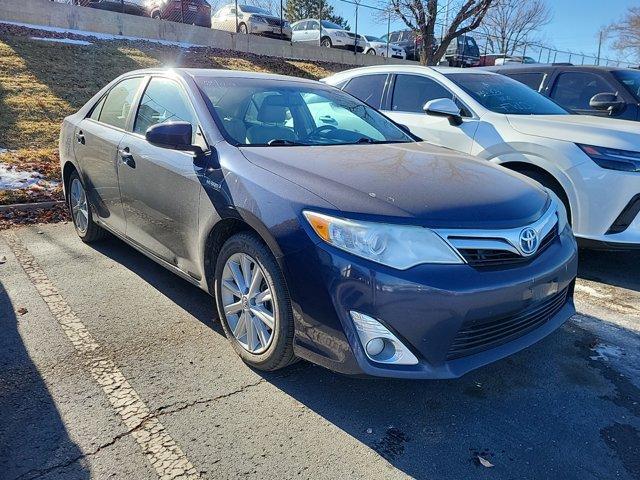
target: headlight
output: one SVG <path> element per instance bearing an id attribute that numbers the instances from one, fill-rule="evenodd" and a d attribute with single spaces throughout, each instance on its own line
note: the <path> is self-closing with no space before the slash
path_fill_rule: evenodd
<path id="1" fill-rule="evenodd" d="M 440 264 L 460 264 L 464 263 L 455 251 L 440 237 L 435 233 L 427 228 L 415 226 L 405 226 L 352 220 L 335 217 L 305 210 L 304 215 L 316 234 L 324 241 L 338 248 L 363 258 L 392 267 L 403 270 L 419 264 L 429 263 Z"/>
<path id="2" fill-rule="evenodd" d="M 578 144 L 576 145 L 597 164 L 602 168 L 630 172 L 640 172 L 640 152 L 614 149 L 610 148 Z"/>

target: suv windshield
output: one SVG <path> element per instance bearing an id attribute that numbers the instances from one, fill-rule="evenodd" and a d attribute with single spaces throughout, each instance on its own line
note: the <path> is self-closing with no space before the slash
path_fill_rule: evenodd
<path id="1" fill-rule="evenodd" d="M 334 29 L 341 30 L 345 29 L 343 27 L 334 23 L 324 20 L 321 23 L 323 28 Z"/>
<path id="2" fill-rule="evenodd" d="M 557 104 L 522 83 L 505 76 L 495 74 L 451 73 L 445 75 L 485 108 L 497 113 L 519 115 L 561 115 L 569 113 Z"/>
<path id="3" fill-rule="evenodd" d="M 349 95 L 331 87 L 301 82 L 266 79 L 252 79 L 229 77 L 212 77 L 200 76 L 195 79 L 209 106 L 212 116 L 227 139 L 237 146 L 345 145 L 350 144 L 397 143 L 414 142 L 413 138 L 394 123 L 377 111 Z"/>
<path id="4" fill-rule="evenodd" d="M 241 5 L 240 8 L 244 13 L 254 13 L 267 15 L 271 15 L 271 14 L 268 10 L 261 8 L 253 6 L 247 5 Z"/>
<path id="5" fill-rule="evenodd" d="M 630 70 L 620 70 L 616 71 L 611 72 L 617 80 L 618 80 L 622 83 L 629 92 L 633 95 L 636 100 L 640 101 L 640 71 Z"/>

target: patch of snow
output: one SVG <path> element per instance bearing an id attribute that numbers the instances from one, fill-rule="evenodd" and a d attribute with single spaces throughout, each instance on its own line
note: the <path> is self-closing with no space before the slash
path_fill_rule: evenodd
<path id="1" fill-rule="evenodd" d="M 101 40 L 120 40 L 143 41 L 155 43 L 163 45 L 176 46 L 183 48 L 190 48 L 204 45 L 195 44 L 187 42 L 182 42 L 144 38 L 140 37 L 109 34 L 80 30 L 67 29 L 63 28 L 18 22 L 14 22 L 1 20 L 0 24 L 4 24 L 30 28 L 42 31 L 73 34 L 80 36 L 91 37 Z M 51 41 L 55 39 L 47 39 Z"/>
<path id="2" fill-rule="evenodd" d="M 593 360 L 604 360 L 619 359 L 623 354 L 623 350 L 618 346 L 601 343 L 599 343 L 591 349 L 597 354 L 595 356 L 589 357 Z"/>
<path id="3" fill-rule="evenodd" d="M 42 178 L 40 174 L 36 172 L 22 171 L 16 169 L 3 163 L 0 163 L 0 189 L 22 189 L 37 184 Z"/>
<path id="4" fill-rule="evenodd" d="M 87 41 L 81 40 L 77 40 L 65 38 L 56 38 L 36 37 L 30 37 L 31 39 L 36 40 L 50 42 L 64 43 L 68 44 L 81 45 L 92 45 L 92 43 Z"/>

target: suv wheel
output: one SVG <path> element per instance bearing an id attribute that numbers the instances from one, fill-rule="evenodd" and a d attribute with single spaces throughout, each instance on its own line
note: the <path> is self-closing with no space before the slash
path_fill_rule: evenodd
<path id="1" fill-rule="evenodd" d="M 254 233 L 241 233 L 233 236 L 224 244 L 217 259 L 214 278 L 214 291 L 218 314 L 227 337 L 238 355 L 249 365 L 260 370 L 269 371 L 282 368 L 294 362 L 293 347 L 293 335 L 294 331 L 293 316 L 289 297 L 281 270 L 272 254 L 266 246 Z"/>
<path id="2" fill-rule="evenodd" d="M 331 48 L 332 46 L 332 42 L 330 38 L 328 37 L 323 37 L 321 41 L 321 46 L 327 48 Z"/>
<path id="3" fill-rule="evenodd" d="M 238 27 L 238 33 L 245 34 L 249 33 L 248 32 L 247 25 L 243 23 L 240 23 Z"/>
<path id="4" fill-rule="evenodd" d="M 88 243 L 98 240 L 104 237 L 104 230 L 93 221 L 91 208 L 83 185 L 77 172 L 73 172 L 69 180 L 68 206 L 73 222 L 76 231 L 81 240 Z"/>

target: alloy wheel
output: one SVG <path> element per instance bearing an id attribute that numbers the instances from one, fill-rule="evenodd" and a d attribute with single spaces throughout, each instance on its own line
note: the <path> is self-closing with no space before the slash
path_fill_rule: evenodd
<path id="1" fill-rule="evenodd" d="M 267 350 L 272 342 L 276 326 L 276 321 L 274 299 L 272 293 L 273 289 L 269 284 L 262 268 L 254 258 L 244 253 L 236 253 L 227 260 L 223 270 L 221 288 L 223 309 L 229 327 L 234 337 L 243 348 L 253 354 L 260 354 Z"/>
<path id="2" fill-rule="evenodd" d="M 89 222 L 88 205 L 85 191 L 79 179 L 74 177 L 71 184 L 70 195 L 70 204 L 73 221 L 75 226 L 80 234 L 83 235 L 87 233 Z"/>

